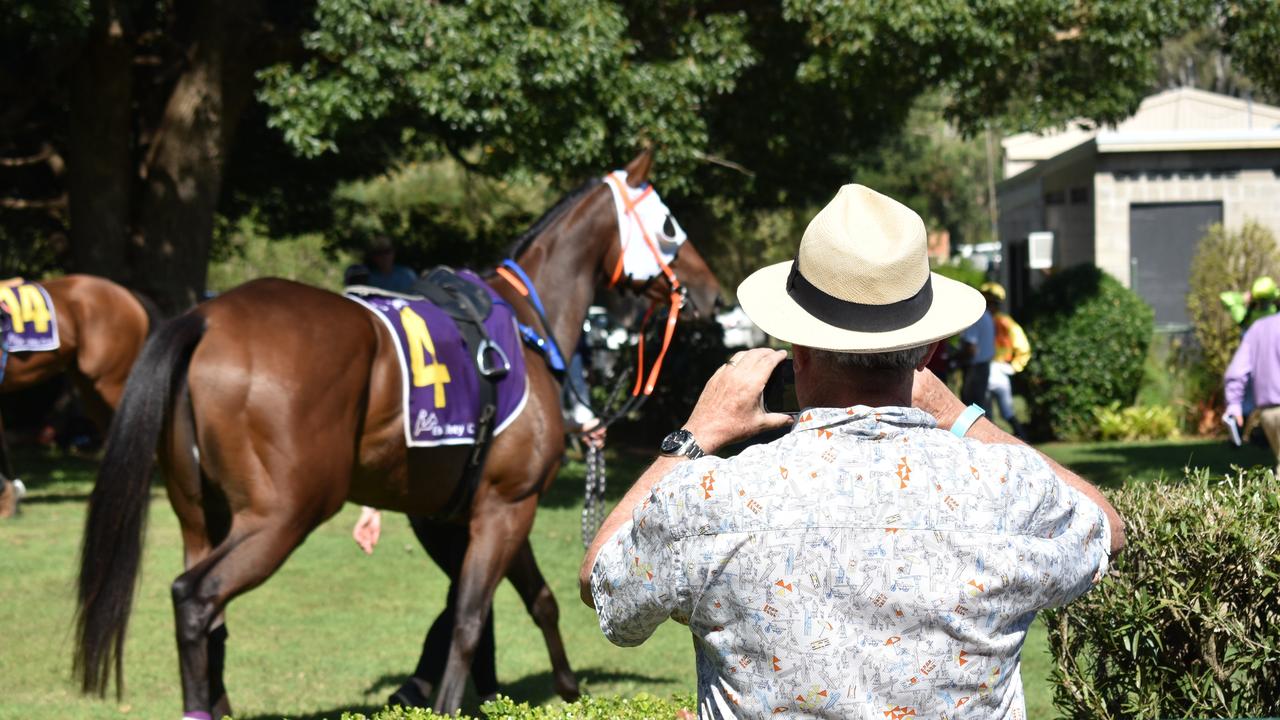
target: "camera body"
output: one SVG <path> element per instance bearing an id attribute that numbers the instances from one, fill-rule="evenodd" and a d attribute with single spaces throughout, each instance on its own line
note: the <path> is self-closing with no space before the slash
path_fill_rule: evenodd
<path id="1" fill-rule="evenodd" d="M 762 393 L 762 406 L 766 412 L 796 415 L 801 409 L 796 395 L 794 365 L 792 358 L 788 358 L 777 365 L 771 374 Z"/>

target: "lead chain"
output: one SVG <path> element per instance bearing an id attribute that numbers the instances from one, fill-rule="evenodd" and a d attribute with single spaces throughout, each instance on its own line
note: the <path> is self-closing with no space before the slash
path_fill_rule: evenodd
<path id="1" fill-rule="evenodd" d="M 584 504 L 582 512 L 582 540 L 584 548 L 588 548 L 603 520 L 605 491 L 607 479 L 603 447 L 588 445 L 585 458 L 586 470 L 585 475 Z"/>

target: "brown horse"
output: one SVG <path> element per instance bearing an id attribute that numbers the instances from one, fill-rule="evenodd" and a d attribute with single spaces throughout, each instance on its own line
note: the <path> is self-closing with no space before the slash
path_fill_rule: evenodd
<path id="1" fill-rule="evenodd" d="M 182 525 L 186 569 L 172 585 L 186 715 L 202 719 L 229 709 L 221 677 L 226 634 L 220 618 L 229 600 L 265 581 L 312 530 L 349 501 L 414 515 L 438 515 L 446 508 L 463 473 L 469 447 L 407 448 L 404 435 L 400 367 L 391 335 L 371 312 L 337 295 L 286 281 L 270 279 L 250 282 L 200 306 L 164 326 L 144 349 L 108 438 L 107 450 L 90 503 L 80 570 L 77 661 L 85 691 L 104 692 L 114 665 L 119 682 L 124 638 L 141 551 L 152 455 L 158 448 L 170 499 Z M 466 521 L 470 538 L 457 581 L 457 620 L 435 708 L 451 712 L 460 705 L 468 668 L 495 589 L 504 574 L 529 587 L 521 590 L 550 644 L 562 652 L 554 599 L 537 569 L 527 540 L 539 497 L 557 473 L 564 447 L 560 387 L 538 353 L 525 349 L 529 397 L 524 411 L 494 441 Z M 562 349 L 575 347 L 593 294 L 610 279 L 622 253 L 610 189 L 596 181 L 565 198 L 536 223 L 514 254 L 548 309 L 549 330 Z M 709 313 L 720 288 L 688 242 L 674 263 L 693 311 Z M 497 276 L 490 284 L 514 306 L 522 323 L 540 327 L 530 304 Z M 629 184 L 639 186 L 647 176 L 652 156 L 646 151 L 626 167 Z"/>
<path id="2" fill-rule="evenodd" d="M 11 353 L 0 373 L 0 394 L 16 391 L 39 383 L 64 373 L 70 374 L 90 419 L 104 432 L 124 390 L 127 377 L 146 340 L 155 316 L 154 307 L 139 296 L 109 280 L 87 275 L 70 275 L 40 283 L 49 294 L 59 336 L 59 347 L 52 351 Z M 0 473 L 6 472 L 7 458 L 0 457 Z M 3 426 L 0 422 L 0 453 L 3 453 Z M 8 485 L 0 474 L 0 493 Z"/>

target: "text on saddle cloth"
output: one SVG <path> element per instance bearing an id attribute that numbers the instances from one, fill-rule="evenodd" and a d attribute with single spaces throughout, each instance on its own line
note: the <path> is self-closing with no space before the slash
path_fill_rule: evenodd
<path id="1" fill-rule="evenodd" d="M 480 403 L 480 379 L 477 373 L 474 348 L 468 347 L 455 321 L 433 303 L 423 299 L 361 287 L 348 289 L 346 296 L 369 309 L 383 322 L 395 340 L 402 373 L 404 399 L 405 439 L 410 447 L 474 444 Z M 493 297 L 492 310 L 484 322 L 487 332 L 509 360 L 510 371 L 496 382 L 496 410 L 492 435 L 502 432 L 523 410 L 529 394 L 521 342 L 512 308 L 471 273 L 463 273 L 464 277 L 484 287 Z"/>
<path id="2" fill-rule="evenodd" d="M 55 351 L 59 346 L 59 340 L 56 315 L 53 303 L 47 291 L 37 283 L 22 282 L 10 285 L 0 285 L 0 311 L 5 317 L 0 324 L 1 340 L 8 353 Z"/>

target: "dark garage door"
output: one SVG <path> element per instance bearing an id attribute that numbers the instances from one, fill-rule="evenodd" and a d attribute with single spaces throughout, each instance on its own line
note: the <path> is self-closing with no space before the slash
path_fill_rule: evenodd
<path id="1" fill-rule="evenodd" d="M 1188 323 L 1186 305 L 1190 264 L 1197 245 L 1209 226 L 1222 221 L 1223 211 L 1221 202 L 1133 204 L 1130 209 L 1131 281 L 1133 288 L 1155 309 L 1155 321 L 1158 326 L 1184 326 Z"/>

